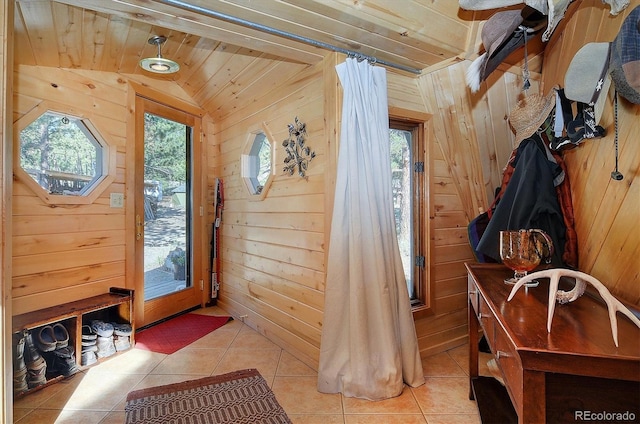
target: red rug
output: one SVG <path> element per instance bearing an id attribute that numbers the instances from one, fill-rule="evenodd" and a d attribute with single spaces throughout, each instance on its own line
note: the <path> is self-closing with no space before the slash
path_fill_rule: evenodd
<path id="1" fill-rule="evenodd" d="M 212 316 L 193 313 L 187 313 L 148 328 L 136 333 L 135 338 L 135 347 L 137 348 L 165 354 L 171 354 L 211 332 L 221 327 L 229 321 L 231 317 L 225 316 Z"/>

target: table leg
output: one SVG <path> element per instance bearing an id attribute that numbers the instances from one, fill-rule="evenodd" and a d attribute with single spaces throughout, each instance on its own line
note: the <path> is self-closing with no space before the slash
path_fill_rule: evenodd
<path id="1" fill-rule="evenodd" d="M 519 423 L 542 423 L 546 422 L 546 401 L 545 376 L 545 372 L 524 370 L 523 371 L 522 404 L 518 411 Z"/>
<path id="2" fill-rule="evenodd" d="M 468 302 L 468 317 L 469 339 L 469 362 L 468 366 L 469 370 L 469 399 L 474 401 L 474 396 L 472 384 L 472 379 L 478 377 L 479 371 L 478 363 L 479 349 L 478 347 L 479 339 L 478 335 L 479 331 L 479 322 L 472 304 L 470 300 Z"/>

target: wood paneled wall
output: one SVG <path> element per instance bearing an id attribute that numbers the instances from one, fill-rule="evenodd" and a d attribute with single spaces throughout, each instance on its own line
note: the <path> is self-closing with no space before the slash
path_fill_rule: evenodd
<path id="1" fill-rule="evenodd" d="M 430 218 L 434 251 L 430 262 L 433 269 L 433 289 L 435 293 L 434 315 L 416 320 L 416 329 L 422 356 L 442 351 L 465 342 L 467 335 L 467 276 L 464 262 L 475 261 L 468 242 L 467 227 L 470 220 L 487 208 L 496 187 L 500 185 L 503 168 L 513 148 L 514 137 L 507 120 L 511 105 L 518 100 L 522 80 L 518 76 L 495 71 L 479 93 L 471 94 L 466 86 L 464 76 L 470 62 L 464 61 L 414 79 L 393 73 L 389 75 L 389 105 L 433 114 L 430 138 L 433 144 L 431 161 L 432 177 L 429 190 L 432 214 Z M 538 87 L 538 81 L 532 81 L 532 90 Z"/>
<path id="2" fill-rule="evenodd" d="M 618 101 L 619 170 L 624 176 L 623 181 L 615 181 L 609 176 L 615 167 L 615 128 L 612 86 L 600 123 L 606 130 L 606 137 L 586 141 L 577 148 L 566 152 L 564 156 L 569 172 L 579 245 L 579 269 L 596 277 L 615 295 L 640 308 L 640 231 L 638 227 L 640 216 L 640 143 L 638 139 L 640 132 L 640 105 L 634 105 L 620 97 Z M 583 0 L 575 14 L 571 18 L 561 36 L 545 53 L 543 77 L 544 86 L 549 89 L 554 85 L 564 86 L 564 77 L 573 56 L 584 44 L 591 42 L 609 42 L 614 40 L 625 17 L 636 7 L 640 6 L 640 0 L 633 0 L 625 10 L 615 17 L 609 14 L 610 8 L 598 0 Z"/>
<path id="3" fill-rule="evenodd" d="M 106 292 L 112 286 L 134 288 L 134 282 L 125 280 L 125 208 L 110 208 L 110 192 L 125 193 L 125 157 L 127 145 L 127 123 L 129 111 L 133 106 L 128 104 L 129 81 L 135 81 L 185 100 L 184 92 L 174 84 L 137 76 L 132 78 L 116 73 L 80 70 L 66 70 L 55 68 L 21 65 L 14 71 L 13 122 L 44 101 L 52 102 L 80 116 L 88 117 L 103 137 L 116 151 L 116 176 L 114 181 L 93 203 L 86 205 L 50 205 L 41 200 L 33 191 L 18 179 L 13 178 L 12 237 L 13 254 L 12 267 L 12 302 L 14 315 L 55 305 Z"/>
<path id="4" fill-rule="evenodd" d="M 325 257 L 331 216 L 332 182 L 335 172 L 335 129 L 341 92 L 335 77 L 336 56 L 331 56 L 322 67 L 313 68 L 292 79 L 267 100 L 260 99 L 211 126 L 209 138 L 210 190 L 214 177 L 221 177 L 225 184 L 225 205 L 222 224 L 222 268 L 219 304 L 233 315 L 293 352 L 310 366 L 317 367 L 324 300 Z M 467 239 L 467 223 L 486 205 L 485 190 L 478 161 L 479 154 L 472 115 L 484 106 L 484 102 L 474 102 L 464 84 L 464 72 L 469 62 L 462 62 L 418 79 L 388 71 L 389 106 L 433 115 L 429 138 L 434 144 L 431 166 L 433 177 L 429 191 L 434 213 L 431 217 L 434 249 L 432 261 L 435 297 L 434 314 L 417 320 L 416 327 L 422 356 L 438 352 L 465 342 L 467 335 L 466 273 L 463 262 L 473 260 Z M 308 143 L 319 155 L 311 164 L 308 180 L 283 175 L 281 169 L 276 169 L 276 176 L 264 200 L 255 202 L 249 196 L 240 177 L 240 154 L 250 134 L 264 125 L 273 136 L 276 147 L 276 162 L 281 168 L 282 156 L 281 141 L 287 137 L 286 127 L 297 116 L 308 125 Z M 508 125 L 485 125 L 485 131 L 493 149 L 502 149 L 503 162 L 511 152 L 513 136 L 506 133 Z M 508 114 L 509 104 L 501 98 L 516 97 L 517 88 L 508 81 L 495 87 L 488 96 L 493 108 L 503 117 Z M 497 171 L 499 158 L 493 155 L 494 167 Z"/>
<path id="5" fill-rule="evenodd" d="M 222 223 L 221 254 L 222 263 L 221 286 L 218 304 L 274 341 L 296 353 L 301 359 L 310 364 L 317 362 L 324 303 L 325 253 L 325 181 L 327 138 L 324 128 L 324 92 L 322 66 L 315 66 L 293 78 L 269 98 L 251 104 L 229 118 L 215 124 L 215 133 L 207 137 L 216 142 L 210 145 L 209 176 L 223 178 L 225 198 Z M 275 147 L 275 177 L 263 200 L 258 200 L 249 194 L 241 178 L 240 161 L 242 150 L 253 133 L 263 130 Z M 308 167 L 307 179 L 283 174 L 283 141 L 289 136 L 287 124 L 292 124 L 297 116 L 306 125 L 308 136 L 306 143 L 317 154 Z"/>
<path id="6" fill-rule="evenodd" d="M 14 122 L 42 101 L 51 101 L 89 118 L 111 147 L 117 149 L 117 174 L 114 183 L 90 205 L 47 205 L 28 187 L 14 177 L 13 210 L 13 286 L 12 290 L 14 315 L 86 297 L 108 291 L 109 286 L 124 286 L 124 209 L 109 208 L 110 192 L 124 193 L 127 107 L 126 82 L 118 74 L 88 71 L 70 71 L 32 66 L 19 66 L 15 73 Z"/>

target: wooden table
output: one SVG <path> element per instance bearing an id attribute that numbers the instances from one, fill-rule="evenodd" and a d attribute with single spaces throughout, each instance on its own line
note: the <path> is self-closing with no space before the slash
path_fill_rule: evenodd
<path id="1" fill-rule="evenodd" d="M 509 397 L 518 416 L 518 423 L 603 422 L 638 422 L 640 418 L 640 330 L 624 315 L 618 313 L 619 348 L 614 345 L 606 306 L 599 297 L 586 294 L 574 302 L 566 305 L 557 304 L 550 333 L 546 329 L 549 279 L 541 279 L 537 288 L 522 288 L 509 303 L 507 298 L 513 286 L 503 283 L 504 278 L 514 275 L 512 271 L 499 264 L 468 264 L 469 336 L 469 358 L 470 386 L 478 376 L 478 335 L 481 326 L 502 375 Z M 470 400 L 475 397 L 470 387 Z"/>

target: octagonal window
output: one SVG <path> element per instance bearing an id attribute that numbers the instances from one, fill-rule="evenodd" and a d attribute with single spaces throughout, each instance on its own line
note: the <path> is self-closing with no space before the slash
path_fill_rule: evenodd
<path id="1" fill-rule="evenodd" d="M 16 122 L 16 133 L 18 140 L 15 162 L 19 166 L 16 174 L 41 197 L 49 203 L 88 203 L 96 197 L 115 177 L 105 178 L 115 166 L 115 149 L 111 149 L 88 119 L 47 109 L 43 113 L 41 107 Z"/>
<path id="2" fill-rule="evenodd" d="M 264 195 L 273 174 L 273 146 L 263 131 L 252 135 L 242 157 L 242 161 L 241 166 L 243 179 L 251 195 Z"/>

